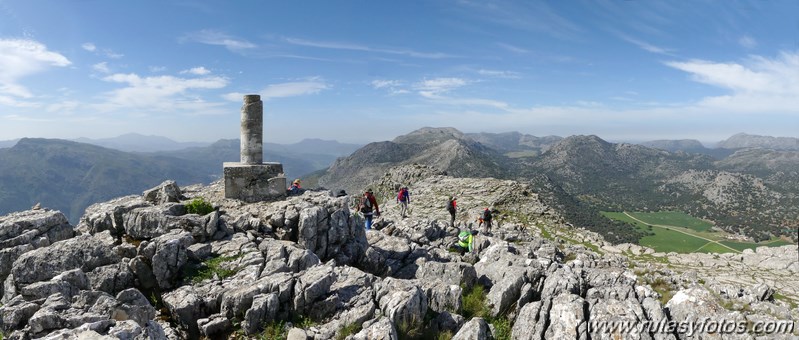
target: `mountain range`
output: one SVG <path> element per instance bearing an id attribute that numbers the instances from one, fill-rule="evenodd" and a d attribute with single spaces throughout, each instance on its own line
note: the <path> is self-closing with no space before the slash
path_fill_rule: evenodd
<path id="1" fill-rule="evenodd" d="M 715 222 L 719 228 L 760 240 L 783 234 L 786 226 L 797 225 L 799 194 L 799 152 L 758 149 L 725 150 L 709 156 L 707 152 L 688 152 L 687 149 L 700 150 L 701 143 L 690 141 L 655 142 L 660 147 L 671 146 L 673 152 L 641 145 L 608 142 L 596 136 L 549 137 L 534 139 L 517 133 L 499 134 L 465 134 L 453 128 L 423 128 L 392 140 L 368 144 L 348 157 L 339 159 L 326 171 L 318 173 L 320 186 L 357 192 L 395 166 L 417 163 L 430 166 L 454 177 L 491 177 L 511 179 L 532 183 L 549 206 L 560 207 L 559 212 L 572 221 L 600 233 L 611 242 L 634 242 L 643 235 L 629 227 L 625 229 L 601 216 L 598 211 L 641 211 L 680 210 Z M 754 135 L 752 145 L 764 146 L 757 141 L 771 141 Z M 536 143 L 522 143 L 522 139 Z M 528 154 L 518 158 L 520 152 Z"/>
<path id="2" fill-rule="evenodd" d="M 17 141 L 11 147 L 0 148 L 0 214 L 27 209 L 37 203 L 49 208 L 61 210 L 75 224 L 85 208 L 94 203 L 115 197 L 139 193 L 168 179 L 174 180 L 183 185 L 198 183 L 206 184 L 222 177 L 222 162 L 236 161 L 240 160 L 240 144 L 238 140 L 222 140 L 206 146 L 197 146 L 179 150 L 152 152 L 128 152 L 80 142 L 54 139 L 24 138 Z M 338 156 L 358 147 L 333 141 L 307 140 L 293 144 L 265 144 L 264 160 L 282 162 L 287 178 L 294 178 L 329 166 Z M 144 143 L 153 147 L 166 139 L 156 137 L 153 143 Z"/>
<path id="3" fill-rule="evenodd" d="M 434 128 L 426 127 L 388 141 L 371 143 L 364 146 L 312 139 L 286 145 L 266 143 L 264 160 L 282 162 L 288 178 L 303 177 L 305 185 L 358 192 L 398 165 L 423 164 L 454 177 L 489 177 L 527 182 L 537 189 L 548 205 L 555 207 L 571 222 L 598 232 L 611 242 L 634 242 L 643 235 L 620 223 L 608 220 L 599 211 L 634 211 L 679 210 L 715 222 L 718 227 L 759 240 L 782 234 L 786 227 L 797 224 L 799 192 L 799 151 L 789 150 L 795 138 L 738 134 L 718 145 L 737 149 L 706 148 L 696 140 L 654 141 L 641 144 L 611 143 L 596 136 L 539 137 L 518 133 L 464 133 L 453 128 Z M 156 152 L 126 152 L 73 141 L 22 138 L 11 147 L 0 148 L 0 214 L 27 208 L 39 202 L 46 206 L 64 211 L 73 221 L 92 203 L 118 196 L 137 193 L 166 179 L 173 179 L 181 184 L 208 183 L 220 177 L 222 162 L 239 160 L 239 140 L 221 140 L 209 145 L 167 150 L 177 145 L 164 138 L 125 134 L 113 143 L 107 140 L 101 143 L 123 145 L 122 140 L 151 139 L 137 150 L 162 149 Z"/>

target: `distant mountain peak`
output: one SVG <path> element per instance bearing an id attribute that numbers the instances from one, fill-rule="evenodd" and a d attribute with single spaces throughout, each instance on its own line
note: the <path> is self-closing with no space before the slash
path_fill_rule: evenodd
<path id="1" fill-rule="evenodd" d="M 730 149 L 753 148 L 761 148 L 777 150 L 799 150 L 799 138 L 789 137 L 777 137 L 757 135 L 742 133 L 738 133 L 723 141 L 718 144 L 718 148 Z"/>
<path id="2" fill-rule="evenodd" d="M 396 143 L 411 144 L 409 143 L 425 144 L 433 142 L 443 142 L 447 140 L 454 139 L 462 140 L 463 139 L 469 139 L 463 132 L 451 127 L 424 127 L 411 132 L 405 135 L 397 137 L 392 141 Z"/>

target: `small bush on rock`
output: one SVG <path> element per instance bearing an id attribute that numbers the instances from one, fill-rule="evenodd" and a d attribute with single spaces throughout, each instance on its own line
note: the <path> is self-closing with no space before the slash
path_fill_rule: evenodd
<path id="1" fill-rule="evenodd" d="M 348 336 L 356 334 L 360 331 L 362 327 L 358 324 L 357 323 L 353 323 L 346 326 L 339 330 L 339 333 L 336 338 L 338 340 L 343 340 L 347 338 Z"/>
<path id="2" fill-rule="evenodd" d="M 469 320 L 474 317 L 483 317 L 488 314 L 487 311 L 487 307 L 485 303 L 486 293 L 482 285 L 477 284 L 472 287 L 472 289 L 463 295 L 463 315 L 466 320 Z"/>
<path id="3" fill-rule="evenodd" d="M 213 205 L 204 199 L 204 198 L 200 197 L 196 198 L 186 205 L 187 212 L 190 214 L 206 215 L 214 211 Z"/>
<path id="4" fill-rule="evenodd" d="M 215 277 L 222 280 L 237 273 L 241 269 L 238 267 L 232 267 L 226 263 L 234 261 L 244 256 L 244 254 L 239 254 L 234 256 L 220 256 L 209 259 L 200 264 L 188 265 L 184 268 L 183 276 L 185 281 L 194 283 L 196 284 L 208 279 L 212 279 Z"/>

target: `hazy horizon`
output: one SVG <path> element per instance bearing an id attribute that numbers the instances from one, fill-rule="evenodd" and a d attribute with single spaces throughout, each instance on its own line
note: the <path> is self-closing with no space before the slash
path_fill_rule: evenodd
<path id="1" fill-rule="evenodd" d="M 239 110 L 243 94 L 260 93 L 265 103 L 265 141 L 288 144 L 310 137 L 356 143 L 390 139 L 424 126 L 451 126 L 467 132 L 517 131 L 535 136 L 593 134 L 608 140 L 696 139 L 712 144 L 739 132 L 761 135 L 792 136 L 799 121 L 799 2 L 782 1 L 692 2 L 654 1 L 581 1 L 559 2 L 502 0 L 486 3 L 468 0 L 433 2 L 231 2 L 181 1 L 85 2 L 0 0 L 0 141 L 28 136 L 66 139 L 115 137 L 132 131 L 183 141 L 209 142 L 239 137 Z"/>
<path id="2" fill-rule="evenodd" d="M 705 140 L 698 138 L 664 138 L 642 139 L 616 139 L 594 134 L 555 135 L 554 134 L 533 135 L 539 137 L 553 136 L 564 137 L 579 135 L 595 135 L 604 140 L 613 143 L 626 143 L 637 144 L 661 140 L 698 140 L 705 148 L 716 148 L 717 144 L 736 134 L 733 134 L 717 140 Z M 53 139 L 76 140 L 83 138 L 88 138 L 92 140 L 111 139 L 133 134 L 148 137 L 167 138 L 175 142 L 182 143 L 200 143 L 211 144 L 222 139 L 239 139 L 239 136 L 208 141 L 190 140 L 178 140 L 165 136 L 133 132 L 129 132 L 120 135 L 109 137 L 91 138 L 82 136 L 73 138 L 43 137 L 41 136 L 26 136 L 20 138 L 38 138 Z M 328 142 L 335 142 L 349 144 L 357 144 L 364 145 L 375 142 L 388 141 L 392 140 L 396 137 L 415 131 L 416 129 L 401 134 L 380 139 L 374 140 L 350 142 L 335 139 L 308 137 L 292 141 L 271 141 L 265 138 L 264 143 L 289 144 L 294 144 L 306 140 L 320 140 Z M 752 135 L 778 137 L 799 138 L 796 136 L 782 136 L 762 134 L 754 134 L 746 132 L 737 132 Z M 485 133 L 485 131 L 460 131 L 464 133 Z M 0 142 L 4 142 L 21 139 L 19 138 L 14 138 L 10 139 L 0 139 Z M 502 131 L 490 133 L 506 133 L 513 132 L 526 133 L 519 131 Z M 444 127 L 435 127 L 438 128 L 446 128 Z"/>

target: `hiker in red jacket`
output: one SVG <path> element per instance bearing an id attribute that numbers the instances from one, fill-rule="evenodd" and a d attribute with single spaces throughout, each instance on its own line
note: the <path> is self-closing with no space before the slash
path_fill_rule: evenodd
<path id="1" fill-rule="evenodd" d="M 358 206 L 358 210 L 364 215 L 365 219 L 365 229 L 370 230 L 372 225 L 373 217 L 374 216 L 380 217 L 380 213 L 378 205 L 376 200 L 373 194 L 372 189 L 368 189 L 364 194 Z"/>
<path id="2" fill-rule="evenodd" d="M 406 187 L 402 187 L 398 193 L 397 200 L 398 205 L 399 203 L 401 216 L 403 218 L 407 217 L 406 216 L 407 209 L 410 201 L 408 188 Z"/>

